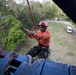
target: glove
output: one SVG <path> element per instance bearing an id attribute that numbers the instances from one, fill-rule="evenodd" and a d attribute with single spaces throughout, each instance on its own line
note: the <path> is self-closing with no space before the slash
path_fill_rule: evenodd
<path id="1" fill-rule="evenodd" d="M 29 31 L 29 34 L 33 36 L 35 33 L 34 31 Z"/>
<path id="2" fill-rule="evenodd" d="M 28 29 L 24 29 L 24 31 L 28 34 L 33 36 L 35 33 L 34 31 L 29 31 Z"/>
<path id="3" fill-rule="evenodd" d="M 24 29 L 25 32 L 29 34 L 30 31 L 28 29 Z"/>

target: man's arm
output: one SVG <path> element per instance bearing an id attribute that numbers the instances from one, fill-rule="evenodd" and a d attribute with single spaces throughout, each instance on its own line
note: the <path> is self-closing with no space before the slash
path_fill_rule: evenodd
<path id="1" fill-rule="evenodd" d="M 33 37 L 34 33 L 34 32 L 27 30 L 29 29 L 24 29 L 24 32 L 31 38 L 35 38 Z"/>

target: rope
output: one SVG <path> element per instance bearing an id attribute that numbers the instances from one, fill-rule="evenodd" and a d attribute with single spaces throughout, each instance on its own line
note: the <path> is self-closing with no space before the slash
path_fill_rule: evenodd
<path id="1" fill-rule="evenodd" d="M 37 32 L 36 27 L 36 26 L 33 14 L 32 13 L 29 2 L 29 0 L 27 0 L 27 2 L 30 12 L 31 17 L 34 27 L 35 32 Z"/>
<path id="2" fill-rule="evenodd" d="M 31 46 L 29 42 L 28 35 L 26 33 L 26 38 L 28 50 L 29 48 L 30 50 Z"/>
<path id="3" fill-rule="evenodd" d="M 27 0 L 28 7 L 30 12 L 31 18 L 34 26 L 35 34 L 37 32 L 36 27 L 36 26 L 33 14 L 32 13 L 32 9 L 31 11 L 29 0 Z M 28 47 L 30 48 L 30 43 L 28 42 Z M 26 38 L 29 42 L 27 35 L 26 33 Z"/>

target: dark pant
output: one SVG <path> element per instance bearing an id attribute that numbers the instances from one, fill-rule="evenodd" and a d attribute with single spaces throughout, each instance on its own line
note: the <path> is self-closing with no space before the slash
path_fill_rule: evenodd
<path id="1" fill-rule="evenodd" d="M 46 58 L 44 59 L 48 58 L 49 52 L 50 54 L 49 47 L 45 47 L 44 49 L 38 46 L 34 46 L 34 47 L 30 49 L 26 55 L 32 55 L 30 56 L 34 57 L 38 55 L 39 58 Z"/>

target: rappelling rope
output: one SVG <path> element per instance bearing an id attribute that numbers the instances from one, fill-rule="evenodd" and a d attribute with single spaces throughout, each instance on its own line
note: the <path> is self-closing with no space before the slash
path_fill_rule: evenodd
<path id="1" fill-rule="evenodd" d="M 29 0 L 27 0 L 27 2 L 30 12 L 31 17 L 34 27 L 35 32 L 37 32 L 36 27 L 36 26 L 35 22 L 34 17 L 31 10 Z"/>
<path id="2" fill-rule="evenodd" d="M 30 12 L 31 18 L 34 26 L 35 34 L 37 31 L 36 30 L 36 26 L 33 14 L 32 13 L 32 9 L 31 11 L 29 0 L 27 0 L 28 7 Z M 31 46 L 29 42 L 28 43 L 28 48 L 30 48 L 30 46 Z M 28 42 L 28 38 L 26 33 L 26 38 Z"/>

